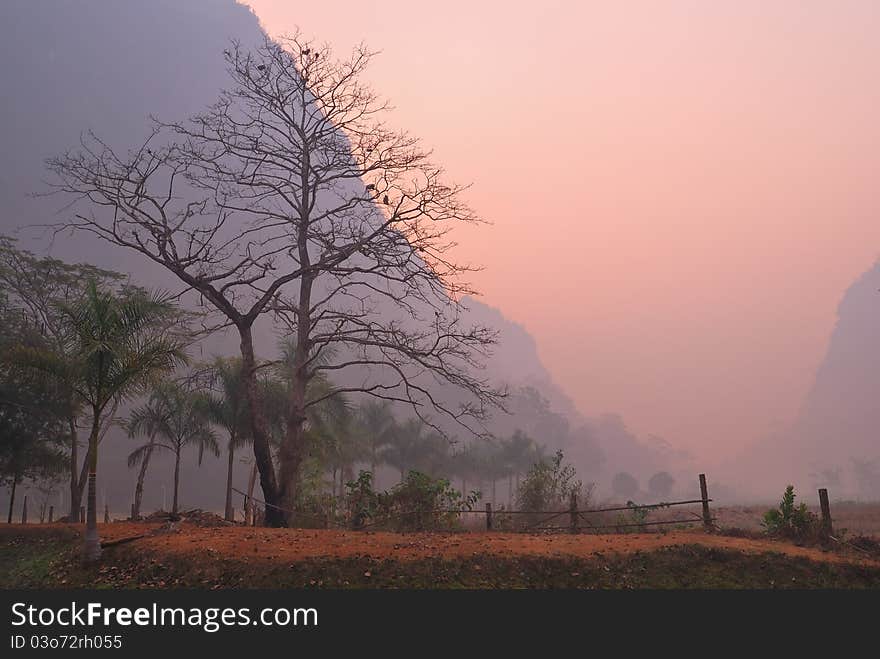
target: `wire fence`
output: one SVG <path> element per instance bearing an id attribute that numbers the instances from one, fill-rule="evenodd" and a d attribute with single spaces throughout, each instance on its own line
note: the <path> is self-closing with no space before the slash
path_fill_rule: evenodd
<path id="1" fill-rule="evenodd" d="M 685 526 L 701 524 L 708 530 L 716 529 L 715 520 L 711 515 L 705 475 L 700 474 L 701 498 L 697 499 L 641 504 L 630 502 L 626 505 L 579 509 L 576 495 L 572 493 L 569 508 L 562 510 L 532 510 L 494 509 L 490 502 L 482 509 L 466 506 L 448 508 L 425 506 L 368 513 L 357 511 L 332 509 L 319 513 L 289 509 L 266 502 L 233 487 L 234 492 L 244 496 L 245 523 L 256 525 L 260 523 L 261 515 L 257 506 L 268 507 L 286 513 L 292 526 L 301 526 L 358 530 L 385 528 L 393 530 L 474 530 L 524 532 L 558 532 L 583 533 L 630 529 L 643 530 L 670 525 Z M 702 507 L 701 512 L 685 511 L 691 516 L 669 519 L 647 519 L 652 511 L 696 504 Z"/>

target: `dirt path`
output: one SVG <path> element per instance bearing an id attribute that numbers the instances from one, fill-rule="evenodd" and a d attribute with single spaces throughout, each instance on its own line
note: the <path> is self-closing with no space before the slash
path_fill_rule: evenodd
<path id="1" fill-rule="evenodd" d="M 664 534 L 591 535 L 535 535 L 504 533 L 423 533 L 356 532 L 352 531 L 231 527 L 204 528 L 184 524 L 172 532 L 163 531 L 158 524 L 115 523 L 101 528 L 102 541 L 110 541 L 146 533 L 147 537 L 134 541 L 135 546 L 170 554 L 186 554 L 205 551 L 223 556 L 242 556 L 251 559 L 293 562 L 316 558 L 368 557 L 378 559 L 416 560 L 424 558 L 453 559 L 484 555 L 513 556 L 570 556 L 588 558 L 598 555 L 654 551 L 661 548 L 692 544 L 751 553 L 773 552 L 825 562 L 880 565 L 877 561 L 852 553 L 843 554 L 771 540 L 721 536 L 695 531 L 674 531 Z"/>

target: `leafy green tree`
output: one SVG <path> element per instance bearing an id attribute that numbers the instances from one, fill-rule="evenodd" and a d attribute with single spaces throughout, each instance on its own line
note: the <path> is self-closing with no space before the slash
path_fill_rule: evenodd
<path id="1" fill-rule="evenodd" d="M 81 299 L 89 282 L 95 282 L 102 287 L 120 287 L 125 276 L 119 273 L 98 268 L 89 264 L 71 264 L 49 257 L 42 257 L 17 247 L 15 239 L 0 235 L 0 287 L 4 291 L 7 311 L 26 324 L 39 336 L 42 350 L 55 352 L 58 360 L 65 359 L 65 351 L 71 343 L 71 328 L 64 310 L 65 305 L 70 305 Z M 86 454 L 80 463 L 79 455 L 81 423 L 89 423 L 88 415 L 90 410 L 78 396 L 73 382 L 57 380 L 53 383 L 56 409 L 63 405 L 67 439 L 70 498 L 70 519 L 78 520 L 87 478 L 89 462 Z M 106 419 L 102 429 L 102 437 L 109 424 Z"/>
<path id="2" fill-rule="evenodd" d="M 4 364 L 0 373 L 0 482 L 10 485 L 8 520 L 11 524 L 17 486 L 25 480 L 40 480 L 54 476 L 63 470 L 66 459 L 63 449 L 65 430 L 66 407 L 59 400 L 56 389 L 44 380 L 37 379 Z M 0 351 L 10 344 L 16 345 L 23 338 L 15 318 L 4 305 L 3 309 L 0 342 Z"/>
<path id="3" fill-rule="evenodd" d="M 175 308 L 165 297 L 137 289 L 120 293 L 100 288 L 94 281 L 87 284 L 82 299 L 75 303 L 61 306 L 65 325 L 65 342 L 62 350 L 20 348 L 15 356 L 17 363 L 32 372 L 40 373 L 70 388 L 88 410 L 90 415 L 87 523 L 84 547 L 84 560 L 98 560 L 101 552 L 97 524 L 97 500 L 96 491 L 99 437 L 105 416 L 116 404 L 140 394 L 152 378 L 171 371 L 186 360 L 183 338 L 169 329 L 169 320 L 175 316 Z"/>
<path id="4" fill-rule="evenodd" d="M 152 391 L 148 406 L 136 409 L 131 415 L 128 426 L 130 434 L 135 436 L 151 429 L 155 432 L 150 440 L 130 453 L 128 460 L 129 467 L 140 463 L 146 455 L 156 449 L 169 451 L 174 455 L 173 500 L 171 514 L 176 517 L 179 511 L 178 501 L 180 464 L 183 448 L 194 444 L 198 449 L 200 465 L 204 451 L 209 451 L 216 457 L 220 455 L 219 443 L 212 429 L 208 402 L 203 395 L 192 390 L 188 385 L 172 381 L 157 384 Z"/>

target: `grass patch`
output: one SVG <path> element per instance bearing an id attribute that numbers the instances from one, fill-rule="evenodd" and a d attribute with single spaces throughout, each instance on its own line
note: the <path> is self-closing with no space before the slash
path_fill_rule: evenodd
<path id="1" fill-rule="evenodd" d="M 38 589 L 64 586 L 60 584 L 59 567 L 70 562 L 70 555 L 76 546 L 77 532 L 61 528 L 41 533 L 16 533 L 4 532 L 0 539 L 3 548 L 0 554 L 0 587 L 5 589 L 20 588 Z"/>
<path id="2" fill-rule="evenodd" d="M 847 563 L 820 562 L 776 553 L 750 554 L 695 544 L 629 554 L 596 554 L 589 558 L 530 556 L 477 556 L 459 560 L 428 558 L 410 561 L 362 557 L 314 559 L 287 564 L 245 557 L 227 557 L 201 550 L 182 556 L 161 555 L 141 550 L 136 542 L 106 549 L 101 563 L 85 567 L 78 561 L 78 533 L 64 535 L 40 534 L 5 539 L 0 566 L 0 588 L 390 588 L 421 589 L 450 588 L 627 589 L 750 588 L 775 589 L 838 588 L 880 588 L 880 568 Z"/>

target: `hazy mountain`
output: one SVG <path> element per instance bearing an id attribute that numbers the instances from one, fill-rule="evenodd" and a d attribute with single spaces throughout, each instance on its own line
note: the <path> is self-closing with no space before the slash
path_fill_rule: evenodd
<path id="1" fill-rule="evenodd" d="M 817 487 L 827 487 L 834 498 L 880 499 L 880 322 L 880 260 L 875 265 L 856 280 L 844 294 L 838 308 L 836 324 L 829 341 L 827 351 L 816 373 L 815 379 L 796 419 L 789 430 L 755 444 L 727 469 L 731 482 L 739 491 L 772 496 L 779 496 L 787 483 L 795 484 L 811 502 Z"/>

